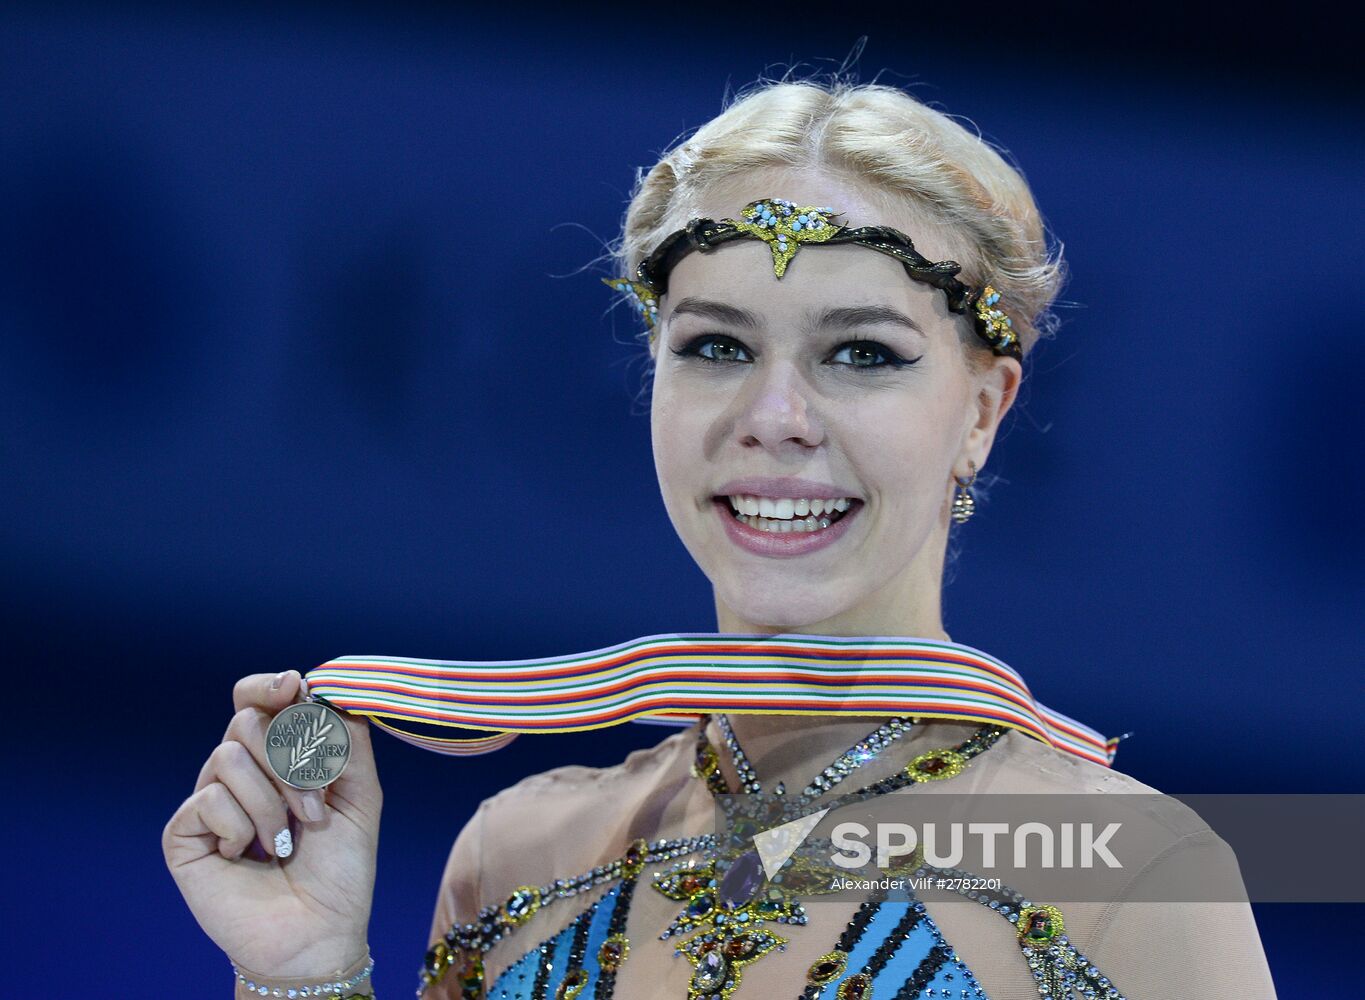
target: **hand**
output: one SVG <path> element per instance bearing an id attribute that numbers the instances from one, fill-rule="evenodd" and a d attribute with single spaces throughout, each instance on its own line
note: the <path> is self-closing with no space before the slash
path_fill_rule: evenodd
<path id="1" fill-rule="evenodd" d="M 163 831 L 162 844 L 167 865 L 189 907 L 205 932 L 235 963 L 259 975 L 286 978 L 322 976 L 355 963 L 365 954 L 375 875 L 378 834 L 382 797 L 366 720 L 343 714 L 351 738 L 349 758 L 342 775 L 324 790 L 300 791 L 278 780 L 265 758 L 265 733 L 273 716 L 307 692 L 301 674 L 292 670 L 279 675 L 259 674 L 244 677 L 234 686 L 235 715 L 201 771 L 193 794 L 183 802 Z M 291 828 L 292 849 L 276 850 L 276 835 Z"/>

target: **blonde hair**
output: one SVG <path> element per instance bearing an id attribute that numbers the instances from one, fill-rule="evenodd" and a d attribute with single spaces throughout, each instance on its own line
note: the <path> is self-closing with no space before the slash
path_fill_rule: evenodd
<path id="1" fill-rule="evenodd" d="M 1023 175 L 983 138 L 897 87 L 835 80 L 828 81 L 763 82 L 736 96 L 721 114 L 667 150 L 650 170 L 639 169 L 619 240 L 611 247 L 618 275 L 633 275 L 640 261 L 668 234 L 686 225 L 700 196 L 711 184 L 756 169 L 822 170 L 861 183 L 889 206 L 906 205 L 945 222 L 968 284 L 991 283 L 1000 293 L 1027 354 L 1041 336 L 1053 334 L 1057 321 L 1051 309 L 1065 277 L 1060 244 L 1050 248 L 1046 228 Z M 853 225 L 892 224 L 881 220 L 849 220 Z"/>

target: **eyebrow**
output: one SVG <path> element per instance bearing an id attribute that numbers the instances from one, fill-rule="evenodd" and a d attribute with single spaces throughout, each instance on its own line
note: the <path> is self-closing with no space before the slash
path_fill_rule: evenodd
<path id="1" fill-rule="evenodd" d="M 672 311 L 673 316 L 689 314 L 695 315 L 721 323 L 755 330 L 760 324 L 756 316 L 751 312 L 719 302 L 693 297 L 688 297 L 681 300 Z"/>
<path id="2" fill-rule="evenodd" d="M 908 315 L 886 304 L 844 307 L 831 307 L 812 315 L 815 328 L 849 329 L 873 324 L 895 324 L 923 334 L 921 329 Z M 760 320 L 752 312 L 720 302 L 692 297 L 687 297 L 680 301 L 671 312 L 673 316 L 691 314 L 722 323 L 752 330 L 760 327 Z"/>
<path id="3" fill-rule="evenodd" d="M 902 326 L 919 333 L 923 333 L 919 326 L 908 316 L 895 308 L 884 305 L 869 305 L 865 306 L 828 308 L 817 316 L 814 324 L 817 328 L 826 327 L 847 329 L 865 325 L 890 324 Z"/>

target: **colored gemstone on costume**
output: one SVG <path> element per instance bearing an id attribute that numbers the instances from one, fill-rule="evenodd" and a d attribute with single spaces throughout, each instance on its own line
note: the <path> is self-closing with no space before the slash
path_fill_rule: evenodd
<path id="1" fill-rule="evenodd" d="M 482 996 L 485 976 L 485 970 L 482 957 L 478 955 L 465 955 L 458 969 L 458 981 L 460 985 L 463 997 L 474 998 Z"/>
<path id="2" fill-rule="evenodd" d="M 642 872 L 648 852 L 648 843 L 642 839 L 637 839 L 628 846 L 622 857 L 620 864 L 620 874 L 625 877 L 635 878 Z"/>
<path id="3" fill-rule="evenodd" d="M 752 838 L 754 834 L 760 832 L 760 827 L 752 816 L 741 816 L 735 818 L 731 825 L 730 838 L 735 841 L 744 841 Z"/>
<path id="4" fill-rule="evenodd" d="M 817 959 L 811 966 L 807 974 L 808 981 L 818 985 L 827 983 L 841 974 L 846 966 L 847 956 L 839 952 L 830 952 Z"/>
<path id="5" fill-rule="evenodd" d="M 523 886 L 516 889 L 503 906 L 503 917 L 510 924 L 519 925 L 530 919 L 541 906 L 540 892 L 537 888 L 529 886 Z"/>
<path id="6" fill-rule="evenodd" d="M 905 768 L 906 773 L 917 781 L 928 781 L 949 779 L 963 772 L 969 759 L 952 749 L 941 749 L 921 754 L 913 759 Z"/>
<path id="7" fill-rule="evenodd" d="M 714 907 L 714 901 L 710 895 L 703 895 L 697 897 L 690 902 L 685 911 L 689 917 L 696 918 L 704 917 L 712 911 Z"/>
<path id="8" fill-rule="evenodd" d="M 448 946 L 443 942 L 439 942 L 426 953 L 424 960 L 424 966 L 427 972 L 434 976 L 438 976 L 445 968 L 451 956 Z"/>
<path id="9" fill-rule="evenodd" d="M 704 955 L 699 962 L 692 978 L 692 986 L 699 994 L 710 995 L 719 992 L 724 986 L 729 973 L 729 963 L 719 951 L 711 950 Z"/>
<path id="10" fill-rule="evenodd" d="M 870 1000 L 872 993 L 872 978 L 865 973 L 859 973 L 850 977 L 841 983 L 837 991 L 838 1000 Z"/>
<path id="11" fill-rule="evenodd" d="M 587 973 L 580 969 L 573 969 L 568 972 L 556 991 L 555 996 L 556 1000 L 572 1000 L 582 992 L 588 981 Z"/>
<path id="12" fill-rule="evenodd" d="M 1031 947 L 1046 948 L 1064 933 L 1064 923 L 1060 909 L 1045 903 L 1021 909 L 1017 926 L 1020 944 Z"/>
<path id="13" fill-rule="evenodd" d="M 629 944 L 627 937 L 623 934 L 616 934 L 607 938 L 598 949 L 598 965 L 605 971 L 614 972 L 618 970 L 628 956 Z"/>
<path id="14" fill-rule="evenodd" d="M 751 956 L 758 950 L 758 943 L 748 935 L 742 935 L 727 942 L 724 948 L 724 954 L 731 959 L 743 959 Z"/>
<path id="15" fill-rule="evenodd" d="M 750 901 L 765 882 L 761 859 L 756 851 L 749 851 L 735 860 L 720 882 L 719 891 L 720 900 L 727 909 L 735 909 Z"/>

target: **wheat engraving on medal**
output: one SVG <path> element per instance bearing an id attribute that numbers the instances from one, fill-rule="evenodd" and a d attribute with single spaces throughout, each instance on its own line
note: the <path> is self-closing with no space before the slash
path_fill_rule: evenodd
<path id="1" fill-rule="evenodd" d="M 350 741 L 348 729 L 339 713 L 320 702 L 312 701 L 289 706 L 273 718 L 266 733 L 266 756 L 272 770 L 284 782 L 296 788 L 309 790 L 323 788 L 339 777 L 349 759 Z"/>

